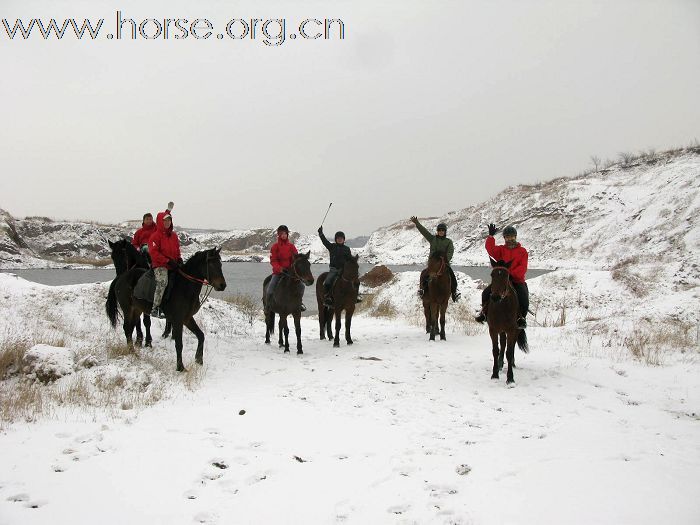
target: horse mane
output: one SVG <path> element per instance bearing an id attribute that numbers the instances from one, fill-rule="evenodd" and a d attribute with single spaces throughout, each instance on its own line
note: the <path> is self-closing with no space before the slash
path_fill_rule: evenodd
<path id="1" fill-rule="evenodd" d="M 207 255 L 214 249 L 209 249 L 196 252 L 185 261 L 183 265 L 184 269 L 188 271 L 196 267 L 206 260 Z"/>

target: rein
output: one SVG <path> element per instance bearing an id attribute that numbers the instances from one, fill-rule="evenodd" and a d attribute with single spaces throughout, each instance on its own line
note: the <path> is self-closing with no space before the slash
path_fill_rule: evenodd
<path id="1" fill-rule="evenodd" d="M 200 301 L 199 307 L 201 307 L 208 299 L 210 295 L 213 288 L 209 281 L 209 269 L 208 262 L 210 258 L 208 254 L 205 260 L 206 272 L 207 274 L 205 279 L 200 279 L 188 274 L 180 268 L 177 269 L 177 273 L 189 281 L 197 283 L 207 287 L 203 297 Z"/>
<path id="2" fill-rule="evenodd" d="M 499 300 L 502 300 L 509 296 L 514 290 L 513 284 L 510 280 L 510 273 L 507 267 L 497 266 L 492 269 L 502 269 L 508 271 L 508 283 L 506 287 L 505 292 L 501 294 L 496 294 L 492 292 L 491 300 L 494 300 L 494 297 L 499 297 Z"/>

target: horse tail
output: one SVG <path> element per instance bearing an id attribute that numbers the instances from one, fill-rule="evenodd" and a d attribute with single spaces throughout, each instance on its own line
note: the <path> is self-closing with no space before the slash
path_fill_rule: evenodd
<path id="1" fill-rule="evenodd" d="M 518 335 L 517 342 L 518 346 L 523 352 L 527 353 L 529 352 L 529 348 L 525 329 L 521 329 Z"/>
<path id="2" fill-rule="evenodd" d="M 118 314 L 118 303 L 116 293 L 116 283 L 118 278 L 115 278 L 112 282 L 110 286 L 108 295 L 105 307 L 106 313 L 112 327 L 115 328 L 116 326 Z"/>

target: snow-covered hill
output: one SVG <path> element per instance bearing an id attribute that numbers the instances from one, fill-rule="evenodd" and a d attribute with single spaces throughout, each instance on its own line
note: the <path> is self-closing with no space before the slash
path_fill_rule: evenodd
<path id="1" fill-rule="evenodd" d="M 455 241 L 455 262 L 459 264 L 489 264 L 484 245 L 488 223 L 493 222 L 501 228 L 509 224 L 515 225 L 519 233 L 519 239 L 530 252 L 530 266 L 544 268 L 578 268 L 595 269 L 610 268 L 624 260 L 634 257 L 682 267 L 675 280 L 697 283 L 700 278 L 700 250 L 696 249 L 700 241 L 700 148 L 689 148 L 642 158 L 575 178 L 561 178 L 535 185 L 511 187 L 485 202 L 421 221 L 431 231 L 441 221 L 447 223 L 449 236 Z M 373 232 L 363 252 L 365 260 L 387 263 L 422 263 L 428 254 L 426 242 L 411 223 L 406 219 Z"/>

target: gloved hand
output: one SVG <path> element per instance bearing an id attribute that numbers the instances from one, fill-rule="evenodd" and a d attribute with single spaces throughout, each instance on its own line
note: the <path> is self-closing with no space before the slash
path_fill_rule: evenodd
<path id="1" fill-rule="evenodd" d="M 169 259 L 166 265 L 169 270 L 176 270 L 178 267 L 178 261 L 174 259 Z"/>
<path id="2" fill-rule="evenodd" d="M 324 227 L 320 226 L 317 231 L 318 231 L 319 234 L 322 234 L 323 232 L 323 228 Z"/>
<path id="3" fill-rule="evenodd" d="M 492 223 L 488 225 L 488 230 L 489 236 L 494 236 L 497 232 L 498 231 L 495 225 L 495 224 Z"/>
<path id="4" fill-rule="evenodd" d="M 411 216 L 409 220 L 415 224 L 419 223 L 418 222 L 418 220 L 417 216 Z"/>

